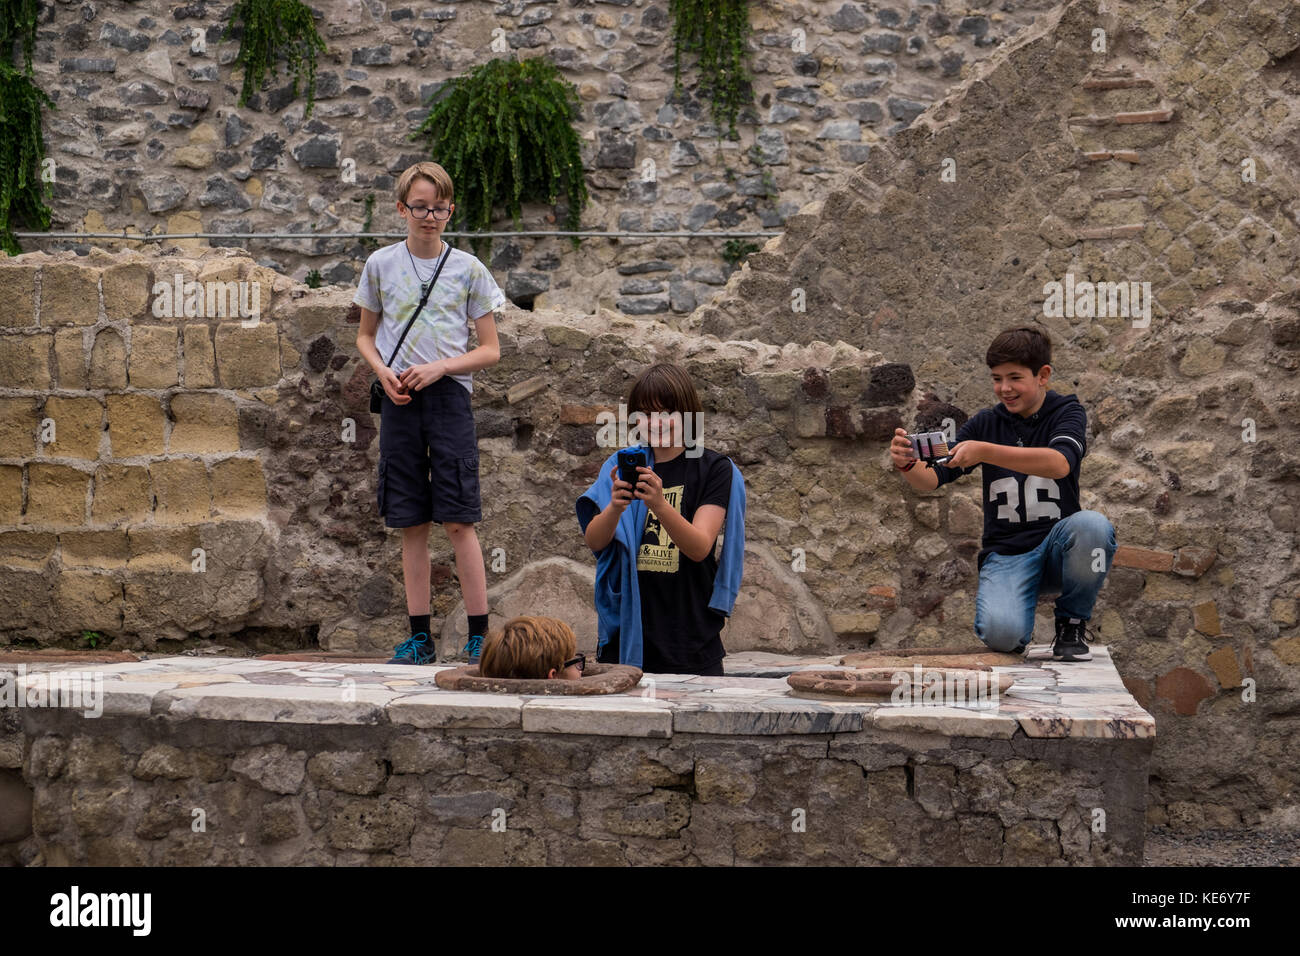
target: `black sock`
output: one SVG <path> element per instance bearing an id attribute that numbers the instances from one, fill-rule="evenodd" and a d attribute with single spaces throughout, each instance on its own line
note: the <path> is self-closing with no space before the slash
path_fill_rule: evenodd
<path id="1" fill-rule="evenodd" d="M 489 614 L 482 614 L 480 615 L 467 615 L 469 636 L 486 636 L 486 630 L 488 626 Z"/>
<path id="2" fill-rule="evenodd" d="M 422 633 L 429 634 L 431 614 L 424 614 L 422 615 L 410 615 L 409 618 L 412 637 Z"/>

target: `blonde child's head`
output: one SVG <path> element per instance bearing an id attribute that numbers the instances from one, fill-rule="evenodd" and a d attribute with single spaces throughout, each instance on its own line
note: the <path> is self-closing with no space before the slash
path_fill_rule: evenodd
<path id="1" fill-rule="evenodd" d="M 485 677 L 525 679 L 581 678 L 584 663 L 577 651 L 577 639 L 570 627 L 563 621 L 547 617 L 523 616 L 506 621 L 501 630 L 489 635 L 482 648 L 480 660 L 480 674 Z"/>

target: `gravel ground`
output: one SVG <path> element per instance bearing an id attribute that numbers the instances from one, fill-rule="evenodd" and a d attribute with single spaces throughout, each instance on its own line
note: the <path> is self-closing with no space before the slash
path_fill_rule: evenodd
<path id="1" fill-rule="evenodd" d="M 1148 828 L 1145 846 L 1144 863 L 1149 866 L 1225 867 L 1230 866 L 1300 866 L 1300 832 L 1214 829 L 1209 829 L 1193 834 L 1176 833 L 1163 825 Z"/>

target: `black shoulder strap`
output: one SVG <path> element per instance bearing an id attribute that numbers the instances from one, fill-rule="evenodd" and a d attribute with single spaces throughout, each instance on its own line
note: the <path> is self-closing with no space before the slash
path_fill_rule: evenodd
<path id="1" fill-rule="evenodd" d="M 390 366 L 402 344 L 413 323 L 425 306 L 428 297 L 436 283 L 443 266 L 449 257 L 451 248 L 448 244 L 447 248 L 431 280 L 426 288 L 418 305 L 411 316 L 386 364 Z"/>

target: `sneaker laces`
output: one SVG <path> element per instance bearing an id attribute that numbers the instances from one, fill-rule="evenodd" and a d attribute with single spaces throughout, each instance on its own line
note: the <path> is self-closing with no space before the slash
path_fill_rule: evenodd
<path id="1" fill-rule="evenodd" d="M 394 657 L 410 656 L 417 659 L 419 655 L 420 645 L 424 643 L 422 638 L 427 636 L 423 631 L 420 634 L 412 636 L 398 645 L 394 652 Z"/>

